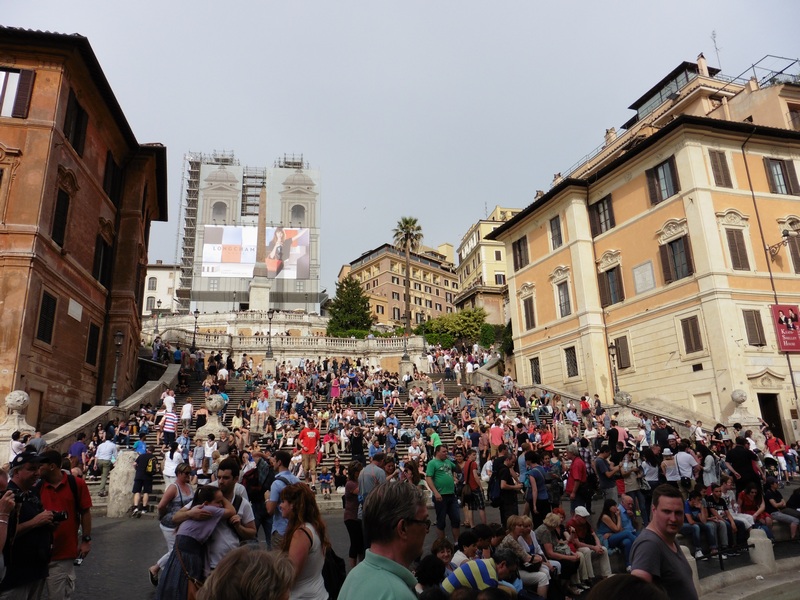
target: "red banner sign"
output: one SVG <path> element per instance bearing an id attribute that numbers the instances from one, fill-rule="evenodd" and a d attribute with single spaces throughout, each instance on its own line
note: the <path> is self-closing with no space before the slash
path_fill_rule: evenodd
<path id="1" fill-rule="evenodd" d="M 800 352 L 800 311 L 797 305 L 774 305 L 770 307 L 776 332 L 778 347 L 781 352 Z"/>

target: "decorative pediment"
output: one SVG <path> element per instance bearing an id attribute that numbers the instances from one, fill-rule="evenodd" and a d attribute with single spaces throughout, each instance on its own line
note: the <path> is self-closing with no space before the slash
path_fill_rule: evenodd
<path id="1" fill-rule="evenodd" d="M 731 208 L 723 212 L 716 213 L 717 221 L 720 226 L 745 227 L 749 227 L 749 217 L 735 209 Z"/>
<path id="2" fill-rule="evenodd" d="M 79 189 L 77 178 L 73 171 L 59 164 L 58 169 L 57 183 L 59 188 L 65 190 L 69 196 L 74 196 Z"/>
<path id="3" fill-rule="evenodd" d="M 18 157 L 22 155 L 21 149 L 17 148 L 9 147 L 4 144 L 0 141 L 0 162 L 6 162 L 12 160 L 12 157 Z"/>
<path id="4" fill-rule="evenodd" d="M 535 284 L 532 282 L 526 282 L 521 285 L 517 291 L 517 296 L 520 298 L 524 298 L 533 295 L 535 291 Z"/>
<path id="5" fill-rule="evenodd" d="M 769 389 L 780 388 L 785 380 L 785 376 L 775 372 L 769 368 L 765 368 L 756 373 L 746 375 L 750 383 L 753 388 Z"/>
<path id="6" fill-rule="evenodd" d="M 568 279 L 570 271 L 569 266 L 563 265 L 556 267 L 549 278 L 552 284 L 557 284 Z"/>
<path id="7" fill-rule="evenodd" d="M 792 215 L 788 215 L 784 217 L 777 220 L 778 227 L 780 236 L 784 230 L 795 230 L 800 227 L 800 216 L 794 214 Z"/>
<path id="8" fill-rule="evenodd" d="M 601 273 L 620 265 L 621 263 L 621 252 L 618 250 L 606 250 L 596 262 L 598 272 Z"/>
<path id="9" fill-rule="evenodd" d="M 679 238 L 688 234 L 688 224 L 686 219 L 669 219 L 659 231 L 655 232 L 660 246 L 663 245 L 675 239 Z"/>

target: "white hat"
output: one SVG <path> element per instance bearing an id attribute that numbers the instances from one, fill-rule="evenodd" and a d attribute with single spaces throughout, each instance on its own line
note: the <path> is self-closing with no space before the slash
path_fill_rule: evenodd
<path id="1" fill-rule="evenodd" d="M 579 506 L 575 508 L 574 513 L 575 515 L 580 516 L 585 518 L 589 518 L 590 517 L 590 513 L 589 512 L 586 508 L 582 506 Z"/>
<path id="2" fill-rule="evenodd" d="M 673 453 L 672 453 L 671 449 L 667 448 L 666 448 L 662 451 L 662 455 L 665 456 L 672 456 Z"/>

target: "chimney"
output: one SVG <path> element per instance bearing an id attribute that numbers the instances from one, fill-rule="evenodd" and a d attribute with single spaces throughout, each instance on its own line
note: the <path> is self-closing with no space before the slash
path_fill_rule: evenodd
<path id="1" fill-rule="evenodd" d="M 706 59 L 702 53 L 700 53 L 697 58 L 697 62 L 699 74 L 705 77 L 709 77 L 709 73 Z"/>
<path id="2" fill-rule="evenodd" d="M 609 128 L 611 129 L 606 129 L 605 134 L 605 145 L 607 146 L 617 139 L 617 133 L 615 127 Z"/>

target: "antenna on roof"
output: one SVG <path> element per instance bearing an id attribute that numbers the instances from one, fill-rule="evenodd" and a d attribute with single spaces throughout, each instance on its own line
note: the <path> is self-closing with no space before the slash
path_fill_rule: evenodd
<path id="1" fill-rule="evenodd" d="M 488 219 L 488 214 L 489 216 L 488 210 L 488 206 L 486 202 L 484 202 L 484 206 L 485 218 Z"/>
<path id="2" fill-rule="evenodd" d="M 720 59 L 720 49 L 717 44 L 717 35 L 715 30 L 712 30 L 711 36 L 710 36 L 713 43 L 717 59 L 718 67 L 722 71 L 722 67 Z"/>

